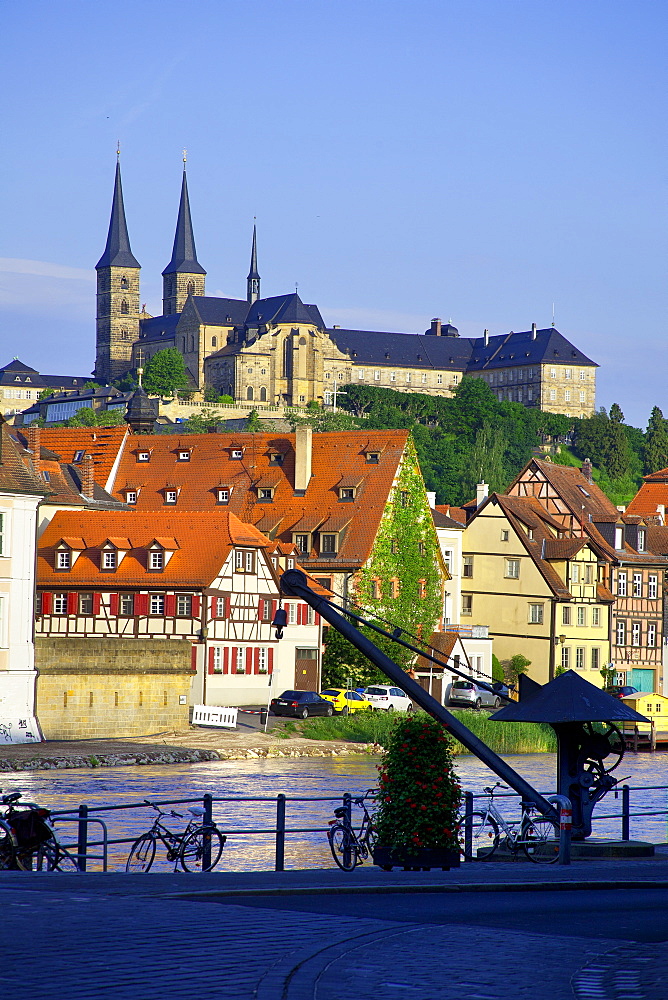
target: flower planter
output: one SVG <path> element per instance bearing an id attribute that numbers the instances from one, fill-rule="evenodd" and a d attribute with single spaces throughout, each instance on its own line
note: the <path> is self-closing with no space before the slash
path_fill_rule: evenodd
<path id="1" fill-rule="evenodd" d="M 460 853 L 447 848 L 411 848 L 407 850 L 403 850 L 386 847 L 376 847 L 373 851 L 373 864 L 386 871 L 391 871 L 393 867 L 400 867 L 406 870 L 429 870 L 433 868 L 440 868 L 445 871 L 460 866 Z"/>

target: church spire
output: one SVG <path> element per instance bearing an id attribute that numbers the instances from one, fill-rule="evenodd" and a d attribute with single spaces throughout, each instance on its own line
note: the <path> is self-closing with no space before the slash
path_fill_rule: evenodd
<path id="1" fill-rule="evenodd" d="M 171 261 L 163 271 L 163 314 L 169 315 L 181 312 L 189 295 L 204 295 L 204 281 L 206 272 L 197 259 L 189 201 L 184 150 L 184 162 L 181 193 L 176 230 Z"/>
<path id="2" fill-rule="evenodd" d="M 257 263 L 256 228 L 255 223 L 253 229 L 252 247 L 250 269 L 247 279 L 247 301 L 252 304 L 260 297 L 260 276 L 258 272 Z"/>
<path id="3" fill-rule="evenodd" d="M 141 268 L 131 250 L 124 208 L 120 167 L 120 163 L 117 159 L 111 216 L 106 246 L 103 254 L 96 266 L 97 270 L 107 267 Z"/>

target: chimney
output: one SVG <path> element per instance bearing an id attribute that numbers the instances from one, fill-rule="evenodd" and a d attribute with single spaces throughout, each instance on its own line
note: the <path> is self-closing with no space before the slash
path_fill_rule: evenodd
<path id="1" fill-rule="evenodd" d="M 476 491 L 476 506 L 480 507 L 483 502 L 487 499 L 489 492 L 489 487 L 487 483 L 483 482 L 477 484 Z"/>
<path id="2" fill-rule="evenodd" d="M 431 334 L 439 337 L 442 335 L 441 326 L 441 318 L 434 318 L 431 322 Z"/>
<path id="3" fill-rule="evenodd" d="M 532 323 L 531 333 L 531 337 L 532 341 L 535 341 L 537 336 L 537 327 L 536 323 Z"/>
<path id="4" fill-rule="evenodd" d="M 487 347 L 489 346 L 489 330 L 485 329 L 483 334 L 484 340 L 484 346 Z"/>
<path id="5" fill-rule="evenodd" d="M 94 466 L 92 456 L 89 454 L 84 455 L 79 467 L 79 471 L 81 483 L 81 492 L 84 497 L 92 499 L 94 494 Z"/>
<path id="6" fill-rule="evenodd" d="M 593 482 L 592 469 L 592 464 L 590 459 L 586 458 L 583 463 L 581 470 L 582 474 L 589 483 Z"/>
<path id="7" fill-rule="evenodd" d="M 294 485 L 295 491 L 300 492 L 306 491 L 311 478 L 312 458 L 312 427 L 309 425 L 297 427 L 295 437 L 295 462 Z"/>
<path id="8" fill-rule="evenodd" d="M 430 509 L 434 509 L 436 505 L 436 493 L 431 491 L 427 491 L 426 494 L 428 501 Z"/>
<path id="9" fill-rule="evenodd" d="M 32 463 L 35 474 L 39 476 L 41 472 L 41 464 L 40 460 L 41 456 L 40 447 L 40 426 L 30 425 L 23 428 L 23 434 L 27 442 L 27 446 L 32 453 Z"/>

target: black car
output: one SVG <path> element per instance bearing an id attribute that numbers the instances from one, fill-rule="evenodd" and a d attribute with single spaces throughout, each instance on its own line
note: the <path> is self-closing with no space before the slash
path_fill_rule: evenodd
<path id="1" fill-rule="evenodd" d="M 270 711 L 277 716 L 290 716 L 304 719 L 310 716 L 332 716 L 334 711 L 333 705 L 315 692 L 289 690 L 284 692 L 278 697 L 271 700 Z"/>
<path id="2" fill-rule="evenodd" d="M 630 685 L 612 685 L 605 688 L 605 692 L 614 697 L 621 698 L 631 694 L 637 693 L 638 689 Z"/>

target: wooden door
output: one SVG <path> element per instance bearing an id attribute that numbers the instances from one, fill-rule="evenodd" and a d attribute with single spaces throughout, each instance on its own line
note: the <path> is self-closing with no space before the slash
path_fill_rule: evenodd
<path id="1" fill-rule="evenodd" d="M 319 667 L 318 650 L 314 648 L 303 648 L 297 647 L 295 653 L 295 677 L 294 686 L 295 690 L 304 690 L 317 692 L 320 690 Z"/>

